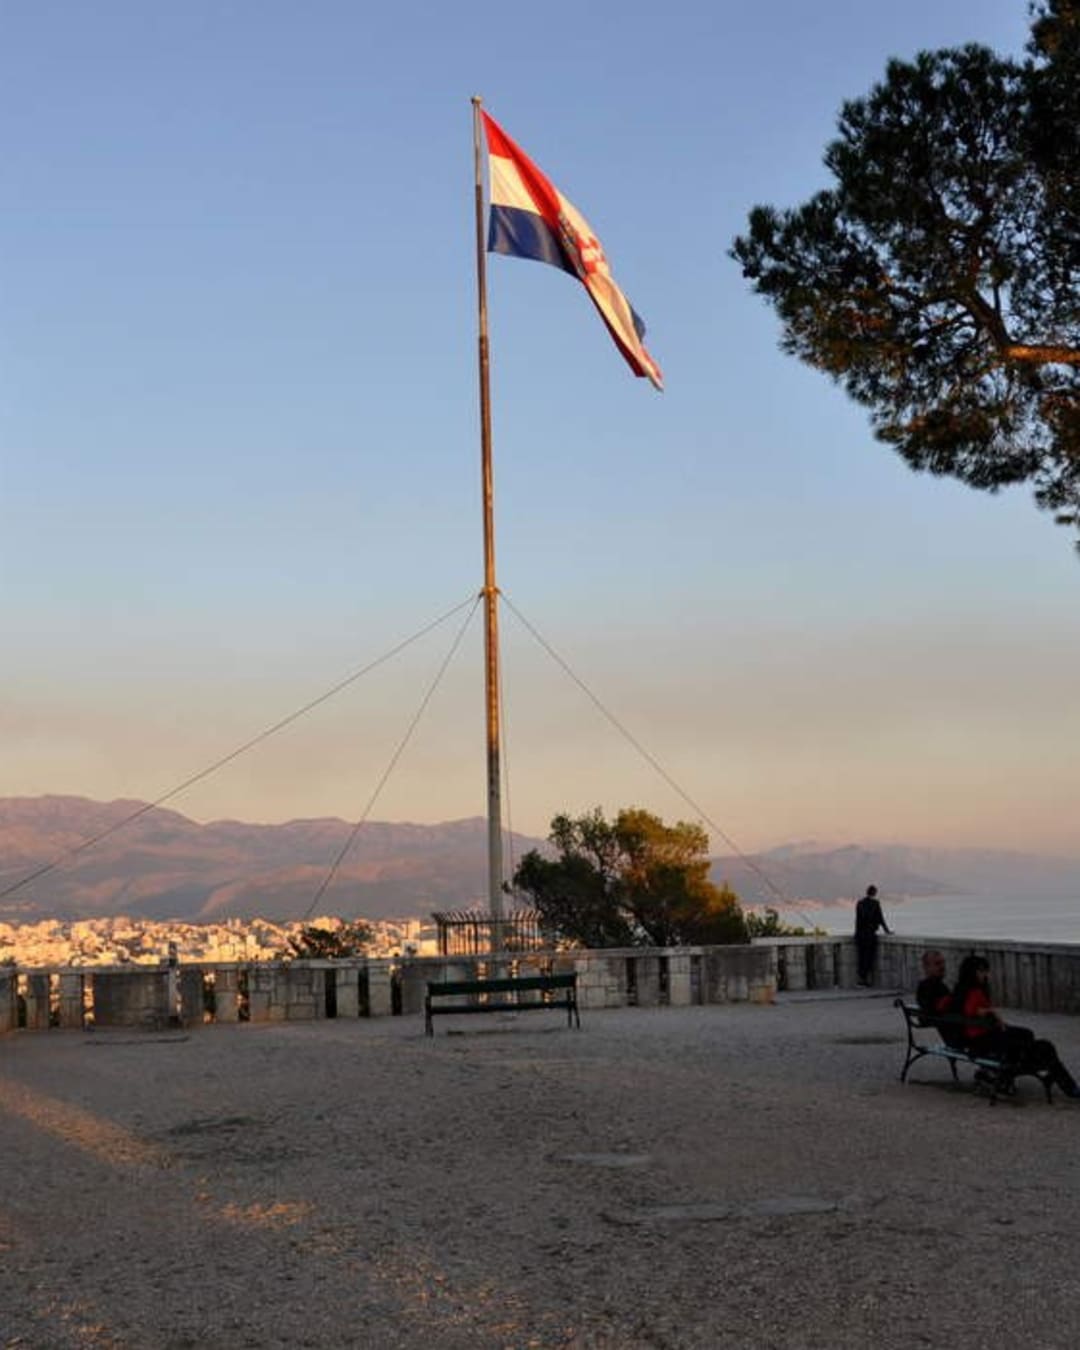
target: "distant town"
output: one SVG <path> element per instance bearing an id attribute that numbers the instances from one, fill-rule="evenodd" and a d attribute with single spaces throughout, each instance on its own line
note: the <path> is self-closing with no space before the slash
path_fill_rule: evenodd
<path id="1" fill-rule="evenodd" d="M 300 923 L 232 919 L 219 923 L 198 924 L 172 921 L 155 921 L 122 917 L 104 917 L 69 921 L 46 920 L 25 924 L 0 923 L 0 962 L 27 968 L 86 967 L 123 964 L 156 965 L 174 956 L 182 962 L 252 961 L 281 959 L 288 951 L 288 942 L 306 926 L 335 930 L 343 926 L 342 919 L 326 916 Z M 366 950 L 371 956 L 430 955 L 437 953 L 436 927 L 429 918 L 367 920 L 373 936 Z"/>

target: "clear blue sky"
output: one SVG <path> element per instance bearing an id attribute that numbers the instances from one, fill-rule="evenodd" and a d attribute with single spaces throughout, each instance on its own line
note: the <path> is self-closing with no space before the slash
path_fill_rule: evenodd
<path id="1" fill-rule="evenodd" d="M 560 11 L 554 24 L 488 6 L 203 0 L 164 4 L 40 0 L 4 8 L 0 78 L 0 746 L 0 794 L 153 798 L 478 590 L 481 579 L 470 96 L 475 93 L 593 223 L 666 371 L 664 396 L 631 378 L 577 284 L 550 268 L 496 257 L 490 261 L 499 578 L 504 591 L 710 816 L 747 849 L 797 838 L 999 844 L 1072 850 L 1079 779 L 1080 570 L 1068 538 L 1019 491 L 994 498 L 909 473 L 834 386 L 778 353 L 776 322 L 725 254 L 754 202 L 793 204 L 825 182 L 820 158 L 842 99 L 867 91 L 890 56 L 973 39 L 1016 53 L 1026 37 L 1024 0 L 714 4 L 595 3 Z M 449 626 L 172 805 L 195 818 L 359 817 L 450 642 Z M 642 804 L 670 818 L 691 814 L 506 614 L 504 644 L 512 824 L 540 834 L 555 810 Z M 477 621 L 373 814 L 428 822 L 484 813 L 481 627 Z"/>

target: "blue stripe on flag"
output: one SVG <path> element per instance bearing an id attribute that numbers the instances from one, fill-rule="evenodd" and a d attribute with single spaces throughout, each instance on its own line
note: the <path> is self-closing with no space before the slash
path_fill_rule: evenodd
<path id="1" fill-rule="evenodd" d="M 488 251 L 540 261 L 560 268 L 576 276 L 576 270 L 566 256 L 555 233 L 539 215 L 533 212 L 515 208 L 491 205 L 489 219 Z"/>

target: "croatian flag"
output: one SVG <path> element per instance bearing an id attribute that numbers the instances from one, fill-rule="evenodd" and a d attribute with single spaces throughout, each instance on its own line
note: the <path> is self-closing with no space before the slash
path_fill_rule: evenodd
<path id="1" fill-rule="evenodd" d="M 603 249 L 587 221 L 486 112 L 482 112 L 489 154 L 490 204 L 488 251 L 537 260 L 557 266 L 577 277 L 584 285 L 620 351 L 636 376 L 648 378 L 658 390 L 663 390 L 662 374 L 643 344 L 645 326 L 611 275 Z"/>

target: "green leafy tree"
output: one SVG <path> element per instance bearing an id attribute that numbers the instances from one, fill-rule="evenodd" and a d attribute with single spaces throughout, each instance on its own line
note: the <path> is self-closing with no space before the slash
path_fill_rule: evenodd
<path id="1" fill-rule="evenodd" d="M 363 955 L 374 936 L 370 926 L 361 919 L 332 928 L 327 928 L 316 925 L 304 925 L 299 933 L 288 938 L 285 959 L 339 959 Z"/>
<path id="2" fill-rule="evenodd" d="M 659 817 L 640 809 L 624 809 L 610 823 L 599 808 L 577 819 L 562 814 L 553 819 L 549 838 L 558 851 L 557 859 L 545 858 L 536 849 L 525 855 L 515 872 L 514 887 L 526 895 L 539 914 L 543 926 L 557 938 L 585 947 L 698 945 L 746 941 L 746 928 L 737 896 L 726 885 L 720 889 L 709 880 L 708 836 L 700 826 L 683 822 L 668 827 Z"/>
<path id="3" fill-rule="evenodd" d="M 1059 522 L 1080 527 L 1080 0 L 1046 0 L 1034 6 L 1028 58 L 1018 63 L 977 45 L 920 54 L 911 62 L 894 60 L 870 95 L 842 106 L 838 137 L 824 152 L 833 185 L 792 210 L 758 206 L 731 251 L 756 291 L 774 306 L 782 323 L 782 349 L 832 376 L 869 412 L 875 433 L 914 467 L 989 490 L 1028 481 L 1040 506 L 1054 511 Z"/>

